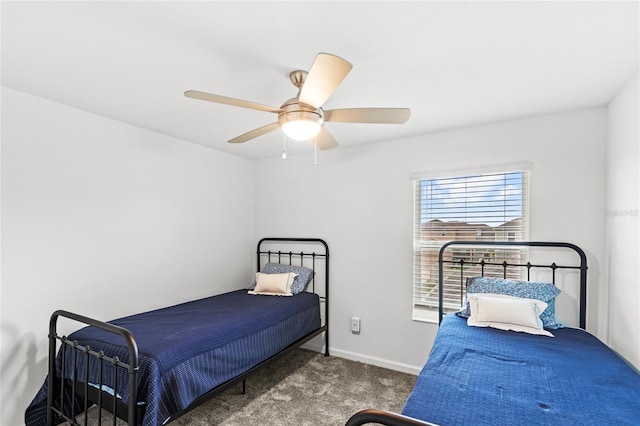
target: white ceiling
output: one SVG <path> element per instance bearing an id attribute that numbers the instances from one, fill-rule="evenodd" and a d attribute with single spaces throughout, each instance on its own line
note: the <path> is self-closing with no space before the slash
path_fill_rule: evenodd
<path id="1" fill-rule="evenodd" d="M 413 116 L 403 125 L 329 123 L 325 125 L 342 147 L 408 137 L 437 131 L 548 113 L 606 105 L 638 68 L 639 38 L 639 10 L 637 1 L 617 2 L 503 2 L 324 2 L 2 2 L 2 85 L 188 141 L 252 159 L 281 155 L 283 136 L 279 130 L 243 144 L 227 144 L 228 139 L 277 120 L 274 114 L 184 98 L 183 91 L 194 89 L 276 106 L 297 93 L 287 76 L 294 69 L 308 69 L 318 52 L 330 52 L 351 61 L 353 70 L 325 105 L 325 109 L 355 107 L 410 107 Z M 309 142 L 288 142 L 289 153 L 312 151 Z"/>

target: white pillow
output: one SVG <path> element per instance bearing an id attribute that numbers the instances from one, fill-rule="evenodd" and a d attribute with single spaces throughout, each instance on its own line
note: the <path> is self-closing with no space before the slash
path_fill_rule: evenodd
<path id="1" fill-rule="evenodd" d="M 285 296 L 292 296 L 291 289 L 294 279 L 298 275 L 293 272 L 277 274 L 267 274 L 259 272 L 256 275 L 256 288 L 247 292 L 251 294 Z"/>
<path id="2" fill-rule="evenodd" d="M 498 294 L 478 293 L 468 294 L 471 314 L 467 321 L 468 325 L 479 327 L 490 327 L 505 330 L 524 332 L 531 334 L 542 335 L 553 337 L 551 333 L 543 329 L 543 324 L 540 318 L 540 314 L 546 309 L 548 303 L 535 299 L 522 298 Z"/>

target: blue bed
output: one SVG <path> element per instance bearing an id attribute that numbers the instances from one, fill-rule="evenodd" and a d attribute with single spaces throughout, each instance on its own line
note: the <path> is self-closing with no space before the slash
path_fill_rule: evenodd
<path id="1" fill-rule="evenodd" d="M 575 328 L 553 330 L 554 338 L 493 329 L 467 326 L 466 319 L 448 314 L 443 320 L 428 361 L 422 370 L 402 412 L 403 415 L 442 425 L 510 425 L 526 419 L 527 424 L 538 425 L 611 424 L 620 425 L 640 423 L 640 375 L 616 354 L 588 332 Z"/>
<path id="2" fill-rule="evenodd" d="M 325 275 L 322 297 L 316 293 L 315 277 L 308 290 L 289 297 L 254 295 L 243 289 L 118 319 L 104 325 L 94 321 L 87 321 L 90 325 L 60 339 L 65 342 L 57 352 L 50 353 L 55 359 L 55 378 L 54 392 L 49 392 L 48 379 L 26 411 L 25 421 L 28 426 L 47 424 L 49 415 L 53 424 L 75 418 L 94 403 L 125 418 L 130 424 L 157 425 L 165 424 L 246 377 L 260 367 L 322 332 L 327 336 L 327 328 L 321 322 L 321 299 L 326 309 L 328 288 Z M 288 268 L 293 258 L 305 259 L 307 253 L 261 251 L 259 244 L 258 255 L 265 254 L 270 262 L 274 255 L 279 263 L 286 260 Z M 314 271 L 316 261 L 325 256 L 314 252 L 308 254 L 312 259 Z M 100 361 L 100 355 L 109 359 Z M 328 356 L 328 343 L 324 351 Z M 74 313 L 69 318 L 78 319 Z M 114 363 L 122 364 L 115 369 Z"/>
<path id="3" fill-rule="evenodd" d="M 530 424 L 535 425 L 573 425 L 578 424 L 617 425 L 640 425 L 640 373 L 595 337 L 583 329 L 570 327 L 548 330 L 555 337 L 550 337 L 487 327 L 473 327 L 467 324 L 467 318 L 451 314 L 442 317 L 439 330 L 427 362 L 421 371 L 401 414 L 372 409 L 354 414 L 346 424 L 356 426 L 372 422 L 393 426 L 441 425 L 445 426 Z M 526 243 L 522 245 L 573 249 L 581 255 L 581 265 L 575 268 L 580 270 L 580 325 L 584 328 L 586 301 L 586 256 L 578 247 L 564 243 Z M 542 266 L 527 263 L 515 265 L 529 268 Z M 560 266 L 553 263 L 547 266 L 555 272 Z M 469 245 L 490 245 L 485 242 L 465 243 Z M 464 242 L 455 242 L 451 245 L 464 245 Z M 461 265 L 461 280 L 465 280 Z M 492 245 L 510 245 L 496 242 Z"/>

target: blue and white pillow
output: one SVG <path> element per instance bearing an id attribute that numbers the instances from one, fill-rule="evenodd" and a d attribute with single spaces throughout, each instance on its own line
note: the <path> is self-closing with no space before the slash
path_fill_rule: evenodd
<path id="1" fill-rule="evenodd" d="M 555 329 L 564 328 L 565 325 L 557 321 L 555 311 L 555 299 L 561 292 L 556 286 L 550 283 L 532 282 L 485 277 L 476 277 L 468 279 L 467 294 L 480 293 L 484 293 L 503 294 L 523 298 L 536 299 L 547 303 L 547 307 L 540 316 L 545 329 Z M 470 315 L 470 308 L 467 300 L 462 309 L 455 314 L 467 319 Z"/>
<path id="2" fill-rule="evenodd" d="M 263 268 L 261 272 L 267 274 L 278 274 L 289 273 L 291 272 L 297 274 L 290 289 L 291 293 L 295 295 L 304 291 L 311 280 L 313 276 L 313 270 L 305 267 L 299 266 L 268 262 Z M 255 289 L 256 283 L 254 280 L 250 287 L 251 290 Z"/>

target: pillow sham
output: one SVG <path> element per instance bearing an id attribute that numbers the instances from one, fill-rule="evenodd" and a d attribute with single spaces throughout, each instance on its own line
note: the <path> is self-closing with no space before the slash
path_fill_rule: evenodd
<path id="1" fill-rule="evenodd" d="M 291 287 L 296 276 L 294 273 L 269 274 L 258 272 L 256 275 L 256 285 L 254 289 L 247 292 L 250 294 L 271 295 L 282 296 L 294 296 L 291 292 Z"/>
<path id="2" fill-rule="evenodd" d="M 543 324 L 539 316 L 547 307 L 547 303 L 536 299 L 515 297 L 499 294 L 492 294 L 471 294 L 469 297 L 470 310 L 471 314 L 467 320 L 467 325 L 478 327 L 489 327 L 503 330 L 512 331 L 523 332 L 531 334 L 553 337 L 551 333 L 543 329 Z"/>
<path id="3" fill-rule="evenodd" d="M 271 263 L 271 262 L 264 265 L 262 273 L 269 274 L 291 273 L 297 274 L 291 286 L 291 293 L 295 295 L 304 291 L 311 280 L 313 276 L 313 270 L 305 267 L 299 266 L 276 263 Z M 256 285 L 255 281 L 249 288 L 253 290 Z"/>
<path id="4" fill-rule="evenodd" d="M 545 302 L 548 306 L 540 316 L 545 328 L 552 329 L 564 328 L 565 325 L 557 321 L 555 311 L 555 298 L 559 295 L 561 291 L 551 283 L 533 282 L 496 278 L 485 277 L 468 278 L 467 285 L 467 296 L 476 293 L 487 293 L 508 295 L 522 298 L 535 299 Z M 467 300 L 461 310 L 456 313 L 459 316 L 466 318 L 470 316 L 469 304 Z"/>

